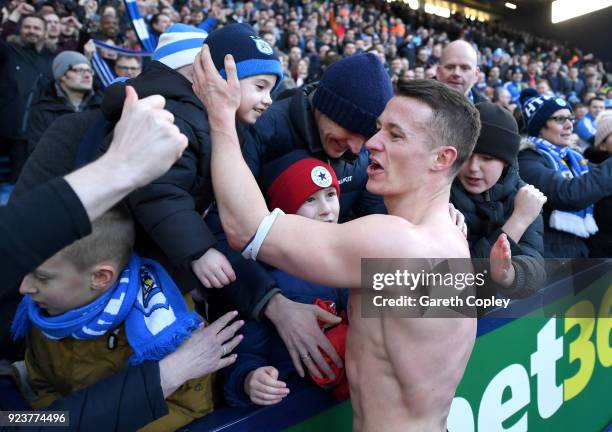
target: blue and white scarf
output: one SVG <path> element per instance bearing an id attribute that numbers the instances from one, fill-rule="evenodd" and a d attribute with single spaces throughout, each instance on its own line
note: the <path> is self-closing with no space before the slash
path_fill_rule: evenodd
<path id="1" fill-rule="evenodd" d="M 99 78 L 100 76 L 100 80 L 104 89 L 108 87 L 114 80 L 116 78 L 114 72 L 111 70 L 106 62 L 96 50 L 93 55 L 91 61 L 94 71 Z"/>
<path id="2" fill-rule="evenodd" d="M 131 21 L 134 30 L 144 50 L 151 53 L 155 50 L 156 44 L 156 40 L 150 33 L 146 23 L 140 14 L 136 0 L 125 0 L 126 10 Z"/>
<path id="3" fill-rule="evenodd" d="M 563 147 L 557 146 L 542 138 L 530 137 L 528 138 L 536 144 L 537 151 L 548 159 L 554 169 L 564 177 L 570 179 L 581 176 L 589 172 L 588 163 L 580 153 L 568 147 Z M 581 210 L 573 212 L 569 211 L 553 210 L 550 215 L 549 222 L 550 227 L 560 231 L 567 232 L 583 238 L 587 238 L 593 234 L 597 233 L 598 228 L 593 215 L 593 204 Z"/>
<path id="4" fill-rule="evenodd" d="M 128 341 L 134 352 L 129 360 L 129 364 L 136 365 L 148 360 L 156 361 L 175 351 L 181 344 L 203 321 L 198 314 L 188 310 L 180 291 L 162 266 L 155 261 L 140 257 L 133 253 L 129 263 L 115 284 L 94 301 L 84 306 L 56 316 L 48 316 L 27 294 L 21 302 L 12 324 L 12 331 L 15 338 L 25 337 L 32 324 L 40 329 L 47 338 L 54 339 L 72 338 L 83 340 L 95 339 L 115 329 L 124 323 Z"/>
<path id="5" fill-rule="evenodd" d="M 97 51 L 95 51 L 91 60 L 93 69 L 98 77 L 100 78 L 103 88 L 110 86 L 115 80 L 117 78 L 106 62 Z M 115 52 L 120 55 L 123 55 L 139 57 L 151 57 L 153 53 L 141 51 L 136 51 L 106 43 L 96 39 L 92 39 L 96 47 Z"/>

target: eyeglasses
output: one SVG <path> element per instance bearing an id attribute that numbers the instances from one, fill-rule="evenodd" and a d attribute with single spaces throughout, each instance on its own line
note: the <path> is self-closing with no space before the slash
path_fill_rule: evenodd
<path id="1" fill-rule="evenodd" d="M 75 68 L 71 66 L 70 65 L 69 70 L 76 73 L 77 74 L 82 76 L 86 74 L 90 74 L 93 75 L 94 73 L 92 69 L 85 67 L 79 68 Z"/>
<path id="2" fill-rule="evenodd" d="M 553 116 L 548 119 L 555 121 L 556 123 L 561 125 L 565 123 L 567 121 L 571 121 L 569 122 L 574 123 L 576 119 L 575 116 Z"/>

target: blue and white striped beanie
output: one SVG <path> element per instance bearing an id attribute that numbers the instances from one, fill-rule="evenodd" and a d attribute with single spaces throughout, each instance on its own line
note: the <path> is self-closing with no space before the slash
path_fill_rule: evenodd
<path id="1" fill-rule="evenodd" d="M 206 31 L 192 26 L 178 23 L 171 26 L 160 36 L 159 41 L 152 58 L 175 70 L 187 65 L 191 65 L 194 61 L 208 35 Z"/>
<path id="2" fill-rule="evenodd" d="M 210 49 L 212 59 L 217 69 L 223 78 L 227 78 L 224 66 L 224 59 L 227 54 L 231 54 L 236 64 L 238 79 L 241 79 L 256 75 L 265 74 L 275 75 L 277 77 L 275 88 L 279 85 L 283 78 L 282 66 L 273 49 L 266 41 L 260 38 L 250 25 L 238 23 L 233 23 L 211 32 L 206 42 Z"/>

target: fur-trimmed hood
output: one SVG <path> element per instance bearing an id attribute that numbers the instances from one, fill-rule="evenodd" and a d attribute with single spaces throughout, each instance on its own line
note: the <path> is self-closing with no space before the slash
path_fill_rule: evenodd
<path id="1" fill-rule="evenodd" d="M 526 136 L 522 136 L 520 141 L 519 148 L 519 152 L 527 149 L 536 150 L 536 144 L 532 141 Z M 571 143 L 570 148 L 583 154 L 583 150 L 577 145 L 577 141 L 576 139 L 576 143 Z"/>
<path id="2" fill-rule="evenodd" d="M 519 146 L 519 151 L 521 151 L 527 149 L 536 150 L 536 145 L 527 137 L 525 136 L 521 138 Z"/>

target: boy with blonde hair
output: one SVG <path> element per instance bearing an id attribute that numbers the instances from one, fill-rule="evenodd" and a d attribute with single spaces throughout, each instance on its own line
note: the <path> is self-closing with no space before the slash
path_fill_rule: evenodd
<path id="1" fill-rule="evenodd" d="M 96 220 L 92 226 L 92 234 L 61 250 L 24 278 L 19 291 L 25 295 L 18 309 L 12 329 L 16 337 L 28 336 L 25 360 L 29 384 L 33 393 L 32 408 L 39 409 L 46 407 L 55 400 L 94 383 L 123 369 L 127 364 L 136 365 L 148 360 L 159 360 L 175 350 L 203 321 L 195 312 L 190 312 L 179 290 L 162 267 L 155 261 L 140 257 L 132 252 L 134 229 L 130 215 L 124 208 L 117 207 Z M 148 431 L 177 429 L 204 415 L 212 410 L 211 375 L 189 381 L 167 398 L 169 414 L 142 428 Z"/>

